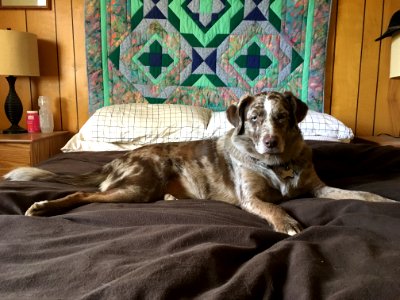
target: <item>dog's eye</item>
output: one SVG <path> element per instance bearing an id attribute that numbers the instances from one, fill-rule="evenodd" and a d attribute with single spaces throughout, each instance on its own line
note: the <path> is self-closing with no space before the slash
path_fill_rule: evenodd
<path id="1" fill-rule="evenodd" d="M 278 121 L 282 121 L 286 119 L 287 115 L 288 114 L 283 113 L 279 113 L 278 115 L 277 113 L 276 120 Z"/>
<path id="2" fill-rule="evenodd" d="M 258 117 L 257 115 L 253 115 L 252 117 L 251 115 L 251 121 L 256 122 Z"/>

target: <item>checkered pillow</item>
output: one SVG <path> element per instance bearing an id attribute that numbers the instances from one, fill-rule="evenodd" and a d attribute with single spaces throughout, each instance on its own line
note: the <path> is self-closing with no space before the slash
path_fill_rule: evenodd
<path id="1" fill-rule="evenodd" d="M 309 110 L 304 120 L 299 125 L 303 135 L 304 139 L 309 140 L 334 141 L 349 142 L 354 136 L 352 130 L 346 126 L 340 121 L 334 117 L 327 114 Z M 207 136 L 221 136 L 233 127 L 227 119 L 225 112 L 212 112 L 209 124 L 207 128 Z"/>
<path id="2" fill-rule="evenodd" d="M 197 140 L 205 137 L 205 131 L 211 115 L 211 110 L 200 107 L 188 106 L 184 105 L 135 103 L 136 104 L 127 104 L 107 106 L 97 110 L 79 131 L 85 141 L 117 143 L 134 143 L 137 145 L 142 145 L 156 143 Z"/>
<path id="3" fill-rule="evenodd" d="M 209 123 L 207 127 L 206 134 L 207 137 L 217 137 L 221 136 L 231 129 L 234 128 L 232 124 L 228 121 L 225 110 L 220 112 L 212 112 L 211 117 Z"/>
<path id="4" fill-rule="evenodd" d="M 125 104 L 105 107 L 97 110 L 76 135 L 63 147 L 62 152 L 85 151 L 131 150 L 146 144 L 176 141 L 188 141 L 221 136 L 233 127 L 227 119 L 225 112 L 213 112 L 204 108 L 184 105 L 154 104 Z M 354 136 L 352 130 L 346 126 L 342 122 L 330 115 L 309 110 L 306 117 L 299 125 L 305 139 L 310 140 L 334 141 L 349 142 Z"/>
<path id="5" fill-rule="evenodd" d="M 336 141 L 348 142 L 355 137 L 351 129 L 345 125 L 339 120 L 332 116 L 327 114 L 309 110 L 304 120 L 298 124 L 302 132 L 304 139 L 309 140 Z"/>

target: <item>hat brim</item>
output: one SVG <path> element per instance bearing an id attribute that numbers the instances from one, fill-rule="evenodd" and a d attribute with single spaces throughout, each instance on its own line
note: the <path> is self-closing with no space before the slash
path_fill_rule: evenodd
<path id="1" fill-rule="evenodd" d="M 375 40 L 375 41 L 379 41 L 387 37 L 392 36 L 395 32 L 400 31 L 400 26 L 397 26 L 389 28 L 386 32 L 376 39 Z"/>

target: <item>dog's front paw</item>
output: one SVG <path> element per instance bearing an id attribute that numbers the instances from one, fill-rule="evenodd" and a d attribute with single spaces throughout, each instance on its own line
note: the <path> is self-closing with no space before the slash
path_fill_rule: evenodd
<path id="1" fill-rule="evenodd" d="M 25 216 L 42 216 L 46 214 L 47 210 L 46 208 L 49 201 L 45 200 L 45 201 L 36 202 L 32 205 L 29 208 L 25 213 Z"/>
<path id="2" fill-rule="evenodd" d="M 373 193 L 367 192 L 355 192 L 357 193 L 354 198 L 370 202 L 392 202 L 390 203 L 397 202 L 397 201 L 390 199 L 384 197 Z M 356 197 L 359 196 L 358 198 Z"/>
<path id="3" fill-rule="evenodd" d="M 170 194 L 165 194 L 164 196 L 164 200 L 167 201 L 173 201 L 178 200 L 177 198 Z"/>
<path id="4" fill-rule="evenodd" d="M 393 203 L 397 202 L 397 201 L 387 198 L 377 195 L 373 194 L 370 195 L 368 200 L 372 202 L 389 202 Z"/>
<path id="5" fill-rule="evenodd" d="M 275 224 L 273 224 L 274 228 L 275 231 L 290 235 L 291 236 L 301 232 L 303 228 L 302 227 L 297 221 L 289 216 L 286 216 L 286 217 L 279 221 L 275 222 Z"/>

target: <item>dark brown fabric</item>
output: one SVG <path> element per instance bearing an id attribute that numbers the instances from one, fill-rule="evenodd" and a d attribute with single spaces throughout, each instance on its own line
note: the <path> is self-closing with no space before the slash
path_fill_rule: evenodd
<path id="1" fill-rule="evenodd" d="M 48 218 L 28 217 L 21 215 L 34 201 L 58 198 L 74 191 L 73 187 L 63 184 L 31 182 L 0 182 L 0 299 L 265 299 L 398 299 L 400 294 L 400 203 L 376 204 L 350 200 L 340 201 L 306 198 L 286 202 L 281 205 L 307 228 L 301 233 L 293 237 L 273 232 L 264 221 L 231 205 L 215 201 L 187 200 L 141 204 L 91 204 L 77 208 L 65 214 Z M 325 181 L 335 186 L 375 192 L 400 201 L 400 149 L 367 145 L 324 143 L 311 143 L 314 150 L 314 158 L 318 172 Z M 89 171 L 121 154 L 116 152 L 86 153 L 61 154 L 45 162 L 41 167 L 57 172 L 78 173 Z"/>

